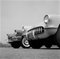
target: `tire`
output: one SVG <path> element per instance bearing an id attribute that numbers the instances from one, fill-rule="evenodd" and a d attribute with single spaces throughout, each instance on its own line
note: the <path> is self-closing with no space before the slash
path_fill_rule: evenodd
<path id="1" fill-rule="evenodd" d="M 21 45 L 20 41 L 15 41 L 10 43 L 12 47 L 16 49 L 20 47 Z"/>
<path id="2" fill-rule="evenodd" d="M 25 36 L 21 41 L 22 47 L 25 48 L 30 48 L 30 46 L 29 42 L 26 38 Z"/>
<path id="3" fill-rule="evenodd" d="M 57 31 L 56 36 L 57 44 L 57 45 L 60 49 L 60 25 L 59 24 Z"/>
<path id="4" fill-rule="evenodd" d="M 59 48 L 60 50 L 60 45 L 58 43 L 57 45 Z"/>
<path id="5" fill-rule="evenodd" d="M 52 44 L 51 38 L 47 38 L 49 39 L 46 39 L 45 43 L 45 47 L 49 49 L 51 48 Z"/>
<path id="6" fill-rule="evenodd" d="M 34 40 L 30 41 L 30 44 L 33 49 L 38 49 L 43 45 L 39 43 L 41 42 L 37 40 Z"/>
<path id="7" fill-rule="evenodd" d="M 52 45 L 50 44 L 46 44 L 45 47 L 49 49 L 50 49 Z"/>

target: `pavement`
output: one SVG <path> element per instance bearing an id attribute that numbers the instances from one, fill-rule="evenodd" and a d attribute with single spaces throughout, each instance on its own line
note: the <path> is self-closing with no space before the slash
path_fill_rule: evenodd
<path id="1" fill-rule="evenodd" d="M 28 49 L 24 49 L 20 47 L 19 49 L 15 49 L 10 47 L 11 48 L 0 48 L 0 59 L 60 59 L 60 49 L 57 48 L 59 47 L 54 47 L 50 49 L 45 49 L 47 48 L 43 47 L 40 49 L 31 49 L 33 48 Z"/>

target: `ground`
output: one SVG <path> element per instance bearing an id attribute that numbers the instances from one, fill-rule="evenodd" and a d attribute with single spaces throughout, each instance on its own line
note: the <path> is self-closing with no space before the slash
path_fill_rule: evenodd
<path id="1" fill-rule="evenodd" d="M 51 49 L 42 48 L 40 49 L 30 49 L 32 48 L 28 49 L 24 49 L 20 47 L 19 49 L 14 49 L 10 47 L 11 48 L 6 47 L 8 48 L 3 47 L 3 49 L 1 46 L 0 51 L 0 59 L 60 59 L 60 49 L 55 49 L 57 48 Z"/>

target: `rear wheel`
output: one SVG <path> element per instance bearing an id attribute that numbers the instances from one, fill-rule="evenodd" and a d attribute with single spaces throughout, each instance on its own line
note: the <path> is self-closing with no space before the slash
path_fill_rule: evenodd
<path id="1" fill-rule="evenodd" d="M 13 41 L 15 42 L 10 42 L 11 46 L 14 48 L 19 48 L 21 45 L 20 41 Z"/>
<path id="2" fill-rule="evenodd" d="M 25 36 L 21 41 L 22 47 L 25 48 L 30 48 L 30 45 L 28 40 Z"/>

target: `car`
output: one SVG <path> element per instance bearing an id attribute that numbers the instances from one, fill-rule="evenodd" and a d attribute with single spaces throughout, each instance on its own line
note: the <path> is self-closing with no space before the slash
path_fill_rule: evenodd
<path id="1" fill-rule="evenodd" d="M 58 15 L 45 15 L 43 19 L 42 23 L 41 23 L 38 25 L 33 27 L 29 26 L 24 26 L 23 25 L 22 30 L 15 30 L 16 35 L 15 33 L 15 35 L 11 35 L 11 37 L 8 33 L 8 39 L 9 43 L 13 46 L 11 47 L 18 48 L 21 46 L 24 48 L 31 48 L 29 47 L 36 48 L 41 48 L 44 44 L 47 48 L 51 48 L 52 45 L 57 45 L 60 49 L 60 23 L 59 19 L 60 21 L 60 16 Z"/>
<path id="2" fill-rule="evenodd" d="M 43 21 L 43 25 L 42 23 L 38 26 L 36 26 L 28 30 L 24 35 L 25 35 L 27 40 L 28 40 L 29 43 L 32 48 L 39 48 L 44 45 L 48 48 L 51 48 L 52 45 L 57 45 L 60 49 L 60 15 L 45 15 Z"/>
<path id="3" fill-rule="evenodd" d="M 31 46 L 28 44 L 28 40 L 27 42 L 25 35 L 22 34 L 27 32 L 26 31 L 22 26 L 22 30 L 14 30 L 14 33 L 12 34 L 7 34 L 8 38 L 8 43 L 11 44 L 12 47 L 15 48 L 19 48 L 21 46 L 24 48 L 29 48 Z"/>
<path id="4" fill-rule="evenodd" d="M 7 34 L 8 38 L 8 43 L 11 44 L 12 47 L 15 48 L 19 48 L 21 46 L 20 42 L 22 41 L 20 39 L 23 37 L 17 34 L 18 33 L 14 33 L 12 34 Z"/>

